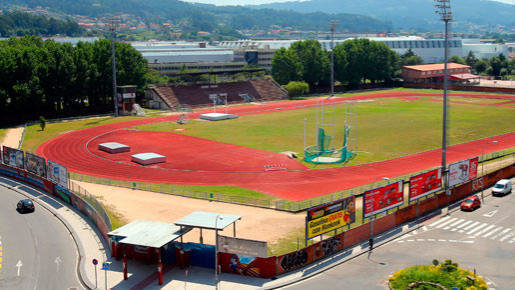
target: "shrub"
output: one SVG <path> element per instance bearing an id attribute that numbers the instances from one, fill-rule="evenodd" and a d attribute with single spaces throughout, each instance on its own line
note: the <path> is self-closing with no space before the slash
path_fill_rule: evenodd
<path id="1" fill-rule="evenodd" d="M 288 92 L 290 96 L 291 97 L 295 97 L 303 95 L 309 93 L 309 86 L 310 85 L 305 82 L 299 81 L 290 81 L 285 87 L 285 88 Z"/>
<path id="2" fill-rule="evenodd" d="M 400 270 L 394 273 L 389 279 L 390 286 L 394 289 L 408 289 L 412 283 L 423 282 L 438 284 L 449 289 L 453 287 L 457 287 L 460 289 L 486 289 L 488 288 L 484 279 L 476 275 L 473 283 L 466 277 L 474 277 L 474 275 L 471 271 L 460 269 L 457 263 L 453 263 L 451 260 L 447 260 L 443 263 L 435 266 L 433 265 L 419 265 Z M 411 289 L 433 289 L 434 287 L 427 284 L 420 284 Z"/>

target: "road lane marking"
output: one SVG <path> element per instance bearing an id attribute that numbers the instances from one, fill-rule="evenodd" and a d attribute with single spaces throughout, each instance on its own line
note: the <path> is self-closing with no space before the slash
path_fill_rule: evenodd
<path id="1" fill-rule="evenodd" d="M 489 236 L 502 229 L 504 227 L 500 226 L 495 229 L 482 236 L 483 238 L 487 238 Z"/>
<path id="2" fill-rule="evenodd" d="M 483 215 L 483 216 L 488 217 L 493 217 L 498 211 L 499 210 L 494 210 L 494 211 L 484 214 Z"/>
<path id="3" fill-rule="evenodd" d="M 440 219 L 430 224 L 431 225 L 428 225 L 433 227 L 440 223 L 445 221 L 449 219 L 450 217 L 451 216 L 447 216 L 445 217 Z"/>
<path id="4" fill-rule="evenodd" d="M 466 220 L 463 219 L 457 219 L 459 220 L 445 227 L 444 230 L 448 230 L 448 229 L 457 225 L 460 223 L 461 223 Z"/>
<path id="5" fill-rule="evenodd" d="M 497 238 L 499 236 L 501 236 L 505 234 L 511 230 L 511 228 L 508 228 L 506 229 L 501 232 L 497 234 L 490 238 L 493 240 Z"/>
<path id="6" fill-rule="evenodd" d="M 473 235 L 476 237 L 481 235 L 485 233 L 495 227 L 495 225 L 491 225 L 487 227 L 480 231 Z"/>
<path id="7" fill-rule="evenodd" d="M 505 240 L 511 237 L 512 235 L 513 237 L 513 233 L 511 231 L 510 233 L 501 238 L 499 241 L 503 242 Z"/>
<path id="8" fill-rule="evenodd" d="M 474 221 L 470 220 L 468 221 L 464 222 L 466 223 L 460 224 L 458 227 L 457 225 L 457 229 L 459 229 L 467 225 L 472 222 Z"/>
<path id="9" fill-rule="evenodd" d="M 464 228 L 463 227 L 463 231 L 469 230 L 470 229 L 476 225 L 477 225 L 481 222 L 474 222 L 474 223 Z M 461 230 L 458 232 L 462 232 Z"/>
<path id="10" fill-rule="evenodd" d="M 439 224 L 436 228 L 441 228 L 450 223 L 456 220 L 458 218 L 451 218 L 451 219 L 446 221 L 443 223 Z"/>
<path id="11" fill-rule="evenodd" d="M 475 228 L 468 232 L 467 231 L 467 235 L 469 235 L 475 232 L 488 225 L 487 223 L 483 223 L 483 224 Z"/>
<path id="12" fill-rule="evenodd" d="M 21 276 L 20 275 L 21 268 L 23 265 L 20 259 L 16 265 L 17 269 L 17 276 Z"/>
<path id="13" fill-rule="evenodd" d="M 438 239 L 439 242 L 446 242 L 446 240 L 444 239 Z"/>

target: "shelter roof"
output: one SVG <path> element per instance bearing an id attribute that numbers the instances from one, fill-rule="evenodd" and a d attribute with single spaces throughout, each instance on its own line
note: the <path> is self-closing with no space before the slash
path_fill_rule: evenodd
<path id="1" fill-rule="evenodd" d="M 227 214 L 213 213 L 208 212 L 196 211 L 187 216 L 182 218 L 174 223 L 178 226 L 184 226 L 191 227 L 217 230 L 221 230 L 241 219 L 241 216 Z"/>
<path id="2" fill-rule="evenodd" d="M 481 77 L 480 76 L 466 73 L 464 74 L 453 74 L 449 76 L 453 79 L 460 80 L 476 79 Z"/>
<path id="3" fill-rule="evenodd" d="M 108 233 L 109 236 L 125 237 L 119 241 L 121 243 L 148 247 L 159 248 L 176 239 L 191 230 L 191 228 L 183 228 L 182 233 L 180 227 L 173 224 L 160 222 L 141 220 L 136 220 L 128 224 Z"/>

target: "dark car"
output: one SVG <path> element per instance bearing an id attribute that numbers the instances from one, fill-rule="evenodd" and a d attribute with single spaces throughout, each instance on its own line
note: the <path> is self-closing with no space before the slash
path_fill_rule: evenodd
<path id="1" fill-rule="evenodd" d="M 33 212 L 35 211 L 35 207 L 33 201 L 29 199 L 23 199 L 25 200 L 20 200 L 17 205 L 17 210 L 21 213 L 29 212 Z"/>
<path id="2" fill-rule="evenodd" d="M 461 204 L 461 210 L 469 210 L 471 211 L 481 206 L 481 202 L 478 196 L 476 195 L 472 196 L 470 196 L 465 199 Z"/>

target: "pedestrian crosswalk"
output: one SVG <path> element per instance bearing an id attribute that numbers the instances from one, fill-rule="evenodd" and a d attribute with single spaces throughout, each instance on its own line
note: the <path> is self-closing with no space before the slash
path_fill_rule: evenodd
<path id="1" fill-rule="evenodd" d="M 515 229 L 512 227 L 507 227 L 476 221 L 450 217 L 451 216 L 446 216 L 427 225 L 427 229 L 441 229 L 465 234 L 469 238 L 483 238 L 511 244 L 515 244 Z"/>

